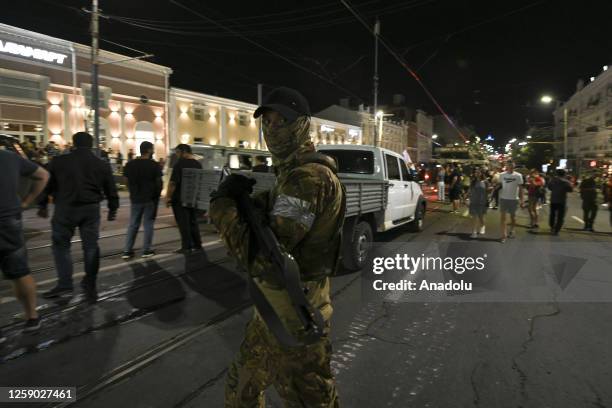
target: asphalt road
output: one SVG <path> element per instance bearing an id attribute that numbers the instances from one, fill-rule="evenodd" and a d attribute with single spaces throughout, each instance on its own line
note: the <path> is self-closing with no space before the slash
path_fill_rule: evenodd
<path id="1" fill-rule="evenodd" d="M 460 295 L 446 300 L 413 301 L 407 293 L 376 293 L 371 290 L 372 271 L 346 273 L 333 279 L 333 366 L 343 407 L 612 407 L 610 335 L 612 331 L 612 307 L 605 294 L 612 294 L 610 225 L 606 208 L 599 213 L 594 233 L 582 232 L 580 202 L 572 195 L 566 226 L 559 237 L 552 237 L 545 226 L 535 233 L 526 229 L 527 212 L 519 212 L 517 237 L 502 245 L 494 240 L 499 237 L 498 213 L 492 209 L 487 215 L 487 234 L 475 243 L 490 252 L 512 253 L 501 270 L 508 282 L 530 282 L 533 266 L 548 268 L 551 248 L 567 248 L 605 266 L 577 272 L 560 297 L 545 298 L 530 292 L 532 297 L 509 302 L 492 296 L 484 301 Z M 104 222 L 106 238 L 101 241 L 103 256 L 100 275 L 100 301 L 91 307 L 78 295 L 65 305 L 40 299 L 45 324 L 38 334 L 24 335 L 18 332 L 19 308 L 4 284 L 0 289 L 0 324 L 7 340 L 0 348 L 0 380 L 2 386 L 77 386 L 78 407 L 222 407 L 225 370 L 239 347 L 245 325 L 252 313 L 243 280 L 210 225 L 202 225 L 206 253 L 188 257 L 172 254 L 179 237 L 170 217 L 159 219 L 155 239 L 158 255 L 146 261 L 136 259 L 126 263 L 113 254 L 121 251 L 124 236 L 120 235 L 127 222 L 125 217 L 115 224 Z M 447 205 L 430 202 L 424 231 L 415 235 L 401 228 L 377 236 L 377 248 L 388 256 L 404 251 L 436 251 L 444 245 L 471 243 L 469 219 L 461 214 L 449 214 Z M 48 247 L 29 251 L 40 291 L 52 287 L 55 278 Z M 29 247 L 48 245 L 47 222 L 31 219 Z M 267 393 L 269 407 L 282 407 L 273 388 Z M 76 262 L 75 274 L 82 273 L 82 265 Z M 75 242 L 75 261 L 80 256 Z M 546 205 L 541 214 L 547 216 Z"/>

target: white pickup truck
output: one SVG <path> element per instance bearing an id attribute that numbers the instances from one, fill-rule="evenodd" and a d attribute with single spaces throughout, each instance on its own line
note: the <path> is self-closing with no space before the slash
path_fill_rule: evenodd
<path id="1" fill-rule="evenodd" d="M 355 270 L 361 269 L 366 261 L 374 238 L 374 234 L 406 225 L 411 231 L 418 232 L 422 230 L 426 208 L 426 202 L 419 184 L 410 173 L 402 156 L 392 151 L 382 148 L 364 145 L 318 145 L 317 150 L 334 158 L 338 166 L 338 177 L 345 187 L 347 195 L 346 213 L 343 234 L 343 265 L 346 269 Z M 204 170 L 184 169 L 183 205 L 208 210 L 209 193 L 216 188 L 220 179 L 221 170 L 213 169 Z M 274 183 L 274 173 L 257 173 L 243 170 L 233 171 L 254 178 L 258 181 L 254 188 L 255 192 L 269 189 Z"/>
<path id="2" fill-rule="evenodd" d="M 407 225 L 411 231 L 418 232 L 422 230 L 426 208 L 426 202 L 419 184 L 411 174 L 402 156 L 387 149 L 364 145 L 319 145 L 317 150 L 335 158 L 338 166 L 338 175 L 347 192 L 347 207 L 343 233 L 343 259 L 344 267 L 351 270 L 360 269 L 365 262 L 375 233 Z"/>

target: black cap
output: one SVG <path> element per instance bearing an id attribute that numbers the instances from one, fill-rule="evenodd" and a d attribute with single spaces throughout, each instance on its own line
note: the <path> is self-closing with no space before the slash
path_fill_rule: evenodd
<path id="1" fill-rule="evenodd" d="M 254 118 L 259 118 L 267 109 L 279 112 L 286 119 L 291 122 L 295 120 L 300 116 L 310 116 L 310 110 L 308 102 L 304 96 L 297 91 L 293 89 L 285 87 L 280 87 L 273 90 L 264 97 L 263 103 L 254 113 Z"/>

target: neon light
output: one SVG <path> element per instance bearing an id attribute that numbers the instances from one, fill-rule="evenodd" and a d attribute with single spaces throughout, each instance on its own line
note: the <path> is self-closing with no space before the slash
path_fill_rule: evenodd
<path id="1" fill-rule="evenodd" d="M 54 62 L 59 65 L 62 65 L 67 57 L 67 55 L 62 54 L 37 48 L 35 48 L 8 41 L 4 42 L 0 39 L 0 52 L 8 53 L 38 60 L 43 60 L 47 62 Z"/>

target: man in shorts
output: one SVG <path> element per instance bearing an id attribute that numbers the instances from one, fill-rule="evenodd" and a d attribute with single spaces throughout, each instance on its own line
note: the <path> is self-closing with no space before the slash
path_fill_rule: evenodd
<path id="1" fill-rule="evenodd" d="M 516 212 L 519 206 L 523 208 L 524 196 L 522 187 L 523 183 L 523 178 L 521 174 L 514 171 L 514 163 L 509 160 L 506 164 L 506 171 L 500 174 L 499 180 L 501 187 L 499 193 L 499 206 L 501 218 L 501 235 L 500 242 L 505 242 L 507 238 L 514 238 L 514 230 L 516 223 Z M 509 231 L 507 231 L 506 218 L 506 214 L 510 214 L 511 222 Z"/>
<path id="2" fill-rule="evenodd" d="M 11 280 L 17 298 L 23 306 L 26 321 L 24 327 L 25 332 L 36 331 L 40 326 L 40 320 L 36 308 L 36 284 L 29 270 L 22 223 L 22 211 L 30 206 L 37 197 L 43 190 L 49 178 L 48 172 L 40 166 L 13 152 L 5 150 L 0 150 L 0 187 L 3 191 L 0 195 L 0 268 L 5 279 Z M 19 188 L 22 178 L 31 178 L 30 189 L 22 200 L 18 197 Z"/>

